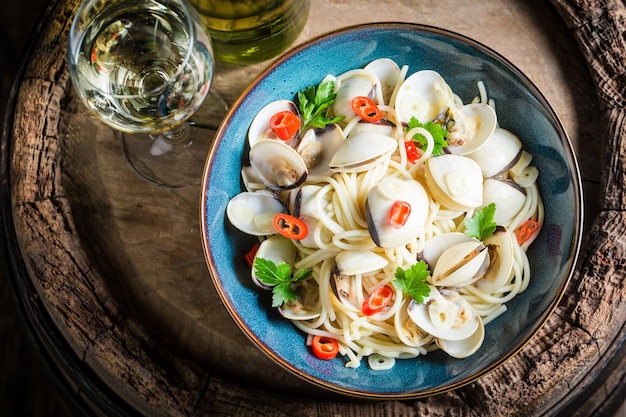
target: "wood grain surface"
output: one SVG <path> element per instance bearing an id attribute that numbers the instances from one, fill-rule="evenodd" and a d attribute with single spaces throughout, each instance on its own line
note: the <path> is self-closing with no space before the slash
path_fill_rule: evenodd
<path id="1" fill-rule="evenodd" d="M 584 247 L 572 281 L 563 300 L 544 327 L 516 357 L 474 383 L 455 391 L 417 401 L 354 401 L 315 389 L 274 365 L 251 345 L 227 314 L 211 284 L 202 253 L 198 220 L 199 189 L 192 187 L 175 191 L 153 188 L 140 181 L 126 168 L 116 136 L 90 115 L 75 96 L 69 82 L 64 54 L 69 24 L 79 0 L 52 0 L 46 23 L 27 66 L 15 99 L 13 124 L 3 142 L 3 152 L 9 153 L 11 210 L 17 246 L 35 297 L 66 341 L 70 352 L 97 383 L 110 389 L 109 411 L 122 413 L 131 410 L 152 416 L 212 416 L 233 415 L 264 416 L 487 415 L 534 415 L 611 413 L 625 377 L 624 326 L 626 320 L 624 272 L 625 263 L 624 174 L 624 121 L 626 4 L 617 2 L 559 0 L 520 2 L 512 0 L 478 1 L 462 6 L 454 0 L 416 2 L 393 0 L 377 13 L 372 13 L 368 1 L 314 0 L 308 23 L 298 42 L 342 26 L 373 21 L 409 21 L 440 26 L 476 39 L 506 56 L 535 82 L 559 114 L 579 155 L 585 190 L 587 220 Z M 245 67 L 219 66 L 214 88 L 231 103 L 266 63 Z M 85 388 L 75 381 L 77 396 Z"/>

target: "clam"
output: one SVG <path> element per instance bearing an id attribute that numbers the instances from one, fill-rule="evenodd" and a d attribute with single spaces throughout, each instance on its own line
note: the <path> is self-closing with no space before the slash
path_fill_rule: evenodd
<path id="1" fill-rule="evenodd" d="M 360 311 L 362 299 L 362 288 L 356 285 L 355 275 L 373 273 L 387 266 L 389 260 L 377 254 L 367 250 L 352 250 L 340 252 L 335 258 L 336 264 L 331 279 L 330 283 L 333 293 L 339 301 L 353 311 Z"/>
<path id="2" fill-rule="evenodd" d="M 417 326 L 417 325 L 408 315 L 407 307 L 411 300 L 407 298 L 404 302 L 398 313 L 394 315 L 394 326 L 399 339 L 408 346 L 422 346 L 430 343 L 434 338 Z"/>
<path id="3" fill-rule="evenodd" d="M 441 75 L 435 71 L 429 70 L 422 70 L 414 73 L 405 79 L 398 91 L 396 96 L 395 107 L 398 121 L 407 124 L 412 117 L 416 117 L 421 123 L 432 121 L 440 114 L 446 111 L 450 106 L 454 99 L 452 91 Z"/>
<path id="4" fill-rule="evenodd" d="M 285 190 L 295 188 L 301 185 L 305 180 L 307 176 L 307 168 L 305 163 L 301 156 L 290 146 L 280 141 L 268 139 L 262 139 L 255 144 L 249 151 L 250 164 L 266 187 L 273 190 Z"/>
<path id="5" fill-rule="evenodd" d="M 405 180 L 394 177 L 385 177 L 371 189 L 368 195 L 366 205 L 366 216 L 369 234 L 378 246 L 385 248 L 390 248 L 404 246 L 421 234 L 424 229 L 429 207 L 429 199 L 424 187 L 416 180 Z M 390 213 L 397 202 L 407 203 L 410 211 L 405 223 L 401 225 L 393 225 L 390 220 Z"/>
<path id="6" fill-rule="evenodd" d="M 381 119 L 380 121 L 375 123 L 365 122 L 360 122 L 354 125 L 354 126 L 347 134 L 348 138 L 355 135 L 359 133 L 370 132 L 380 134 L 387 136 L 393 136 L 396 128 L 394 124 L 387 120 Z"/>
<path id="7" fill-rule="evenodd" d="M 454 154 L 465 155 L 470 153 L 482 146 L 491 136 L 495 129 L 497 124 L 497 119 L 495 110 L 489 105 L 482 103 L 473 103 L 462 106 L 458 109 L 454 107 L 450 108 L 446 114 L 444 126 L 445 125 L 449 133 L 447 137 L 448 151 Z"/>
<path id="8" fill-rule="evenodd" d="M 493 202 L 496 206 L 494 217 L 495 224 L 506 225 L 520 212 L 526 201 L 526 194 L 525 190 L 512 180 L 508 180 L 492 178 L 487 178 L 483 184 L 483 205 L 487 205 Z"/>
<path id="9" fill-rule="evenodd" d="M 270 260 L 277 264 L 283 262 L 291 266 L 294 264 L 296 257 L 296 248 L 291 240 L 281 235 L 276 234 L 262 241 L 259 246 L 255 255 L 255 259 L 262 258 Z M 272 287 L 259 280 L 255 272 L 255 268 L 252 268 L 251 273 L 251 277 L 254 283 L 261 288 L 268 289 Z"/>
<path id="10" fill-rule="evenodd" d="M 351 104 L 352 99 L 357 96 L 361 96 L 372 97 L 375 92 L 375 88 L 379 83 L 377 77 L 372 73 L 363 69 L 355 69 L 344 73 L 336 78 L 335 85 L 336 101 L 331 105 L 332 113 L 336 116 L 343 116 L 345 124 L 357 116 L 352 109 Z"/>
<path id="11" fill-rule="evenodd" d="M 470 240 L 461 243 L 457 243 L 444 250 L 439 257 L 434 267 L 430 280 L 433 285 L 442 287 L 467 285 L 476 281 L 482 277 L 488 269 L 490 264 L 490 254 L 483 242 L 473 238 L 468 239 Z"/>
<path id="12" fill-rule="evenodd" d="M 473 354 L 481 347 L 484 340 L 485 330 L 483 321 L 479 317 L 479 324 L 476 330 L 471 335 L 464 339 L 458 340 L 436 339 L 436 343 L 440 348 L 451 356 L 460 359 L 468 357 Z"/>
<path id="13" fill-rule="evenodd" d="M 317 282 L 313 279 L 305 279 L 299 281 L 292 286 L 293 291 L 297 294 L 297 299 L 292 301 L 287 302 L 278 307 L 279 313 L 284 317 L 291 320 L 311 320 L 320 316 L 322 309 L 321 301 L 319 295 L 319 290 Z"/>
<path id="14" fill-rule="evenodd" d="M 464 156 L 451 154 L 445 154 L 443 155 L 429 158 L 426 163 L 425 175 L 427 184 L 435 200 L 448 209 L 465 211 L 476 208 L 481 206 L 483 202 L 483 178 L 481 169 L 476 162 L 471 159 Z"/>
<path id="15" fill-rule="evenodd" d="M 314 176 L 328 176 L 332 173 L 329 167 L 330 161 L 337 150 L 345 141 L 345 137 L 341 128 L 335 124 L 331 124 L 322 129 L 308 129 L 296 149 L 303 159 L 308 169 L 308 174 Z"/>
<path id="16" fill-rule="evenodd" d="M 248 141 L 251 148 L 259 141 L 265 139 L 272 139 L 277 140 L 277 137 L 270 127 L 270 120 L 273 115 L 282 111 L 291 111 L 297 115 L 299 115 L 299 110 L 295 103 L 289 100 L 278 100 L 269 103 L 262 108 L 257 114 L 252 121 L 248 131 Z"/>
<path id="17" fill-rule="evenodd" d="M 514 262 L 514 249 L 512 237 L 508 230 L 504 227 L 498 226 L 492 236 L 482 241 L 488 249 L 490 261 L 489 266 L 484 275 L 478 280 L 474 284 L 478 289 L 486 293 L 493 293 L 497 291 L 510 281 Z"/>
<path id="18" fill-rule="evenodd" d="M 470 152 L 467 156 L 477 162 L 481 169 L 485 178 L 490 178 L 508 170 L 514 166 L 520 158 L 522 151 L 522 143 L 515 135 L 508 131 L 498 127 L 493 132 L 484 145 Z"/>
<path id="19" fill-rule="evenodd" d="M 337 254 L 335 260 L 336 264 L 336 268 L 339 274 L 347 275 L 366 274 L 375 272 L 387 266 L 389 261 L 384 257 L 368 250 L 344 250 Z"/>
<path id="20" fill-rule="evenodd" d="M 344 141 L 332 157 L 329 165 L 331 170 L 337 172 L 363 172 L 380 163 L 382 160 L 390 158 L 392 154 L 397 148 L 398 144 L 397 140 L 382 134 L 370 132 L 363 132 L 355 135 Z"/>
<path id="21" fill-rule="evenodd" d="M 289 211 L 296 217 L 318 217 L 314 201 L 317 194 L 322 188 L 321 186 L 312 184 L 307 184 L 297 189 L 292 190 L 289 196 Z"/>
<path id="22" fill-rule="evenodd" d="M 429 269 L 432 271 L 442 253 L 447 249 L 455 244 L 469 241 L 473 239 L 462 232 L 453 232 L 449 233 L 445 233 L 438 235 L 432 237 L 425 242 L 422 252 L 419 254 L 419 258 L 424 261 L 429 265 Z"/>
<path id="23" fill-rule="evenodd" d="M 421 303 L 417 303 L 414 299 L 410 302 L 407 308 L 408 315 L 416 324 L 420 328 L 437 339 L 441 339 L 449 341 L 457 341 L 465 339 L 473 335 L 482 323 L 480 316 L 478 316 L 469 303 L 454 291 L 439 289 L 431 285 L 429 296 Z"/>
<path id="24" fill-rule="evenodd" d="M 382 102 L 388 104 L 400 76 L 400 69 L 394 60 L 387 58 L 380 58 L 371 62 L 364 67 L 365 70 L 375 75 L 380 82 L 380 92 L 382 95 Z"/>
<path id="25" fill-rule="evenodd" d="M 272 193 L 266 190 L 261 190 L 252 192 L 246 191 L 236 195 L 228 202 L 226 212 L 228 218 L 232 225 L 243 232 L 255 236 L 271 235 L 276 233 L 272 222 L 275 215 L 285 211 L 282 202 L 277 199 Z"/>

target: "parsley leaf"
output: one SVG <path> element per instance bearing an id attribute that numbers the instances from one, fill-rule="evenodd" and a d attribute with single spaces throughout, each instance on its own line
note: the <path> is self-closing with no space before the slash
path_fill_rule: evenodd
<path id="1" fill-rule="evenodd" d="M 301 131 L 305 131 L 306 127 L 323 128 L 327 125 L 338 122 L 344 118 L 343 116 L 331 118 L 328 114 L 328 109 L 336 101 L 336 94 L 333 93 L 335 83 L 331 80 L 323 83 L 316 87 L 311 85 L 302 90 L 297 93 L 298 105 L 303 122 L 301 127 Z"/>
<path id="2" fill-rule="evenodd" d="M 407 131 L 419 127 L 423 128 L 433 135 L 434 147 L 432 154 L 434 156 L 438 156 L 443 154 L 443 149 L 448 145 L 446 139 L 448 133 L 442 126 L 431 121 L 424 124 L 420 123 L 420 121 L 412 116 L 408 124 Z M 412 138 L 420 147 L 421 149 L 425 150 L 427 146 L 427 140 L 425 136 L 417 132 Z"/>
<path id="3" fill-rule="evenodd" d="M 281 261 L 277 264 L 271 260 L 263 258 L 257 257 L 254 262 L 255 273 L 257 278 L 265 284 L 272 287 L 273 294 L 272 297 L 272 307 L 277 307 L 287 302 L 294 301 L 298 298 L 291 285 L 296 282 L 308 277 L 311 273 L 311 269 L 306 269 L 301 271 L 296 275 L 292 277 L 291 268 L 287 263 Z"/>
<path id="4" fill-rule="evenodd" d="M 395 287 L 401 290 L 413 298 L 417 302 L 421 303 L 430 293 L 430 287 L 426 281 L 430 274 L 428 266 L 425 262 L 420 260 L 420 261 L 412 265 L 409 269 L 405 269 L 398 267 L 395 272 L 395 280 L 392 282 Z"/>
<path id="5" fill-rule="evenodd" d="M 482 209 L 476 210 L 473 216 L 464 220 L 464 224 L 466 228 L 465 233 L 467 235 L 475 238 L 479 240 L 483 240 L 491 236 L 495 232 L 497 224 L 494 221 L 495 210 L 496 208 L 495 203 L 491 203 Z"/>

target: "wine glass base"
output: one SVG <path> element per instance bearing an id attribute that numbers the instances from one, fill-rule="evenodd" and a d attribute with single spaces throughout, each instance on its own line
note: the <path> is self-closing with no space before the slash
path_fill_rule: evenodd
<path id="1" fill-rule="evenodd" d="M 196 121 L 192 121 L 182 126 L 173 138 L 169 138 L 165 135 L 127 134 L 120 132 L 115 132 L 119 137 L 123 154 L 130 167 L 140 178 L 153 186 L 161 188 L 174 189 L 200 185 L 202 179 L 204 166 L 216 131 L 227 109 L 226 103 L 215 92 L 209 92 L 207 107 L 203 105 L 202 114 L 208 114 L 207 118 L 200 115 Z"/>

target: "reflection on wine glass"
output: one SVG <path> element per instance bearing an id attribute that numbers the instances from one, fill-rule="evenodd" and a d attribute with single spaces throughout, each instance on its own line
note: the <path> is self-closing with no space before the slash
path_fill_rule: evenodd
<path id="1" fill-rule="evenodd" d="M 180 187 L 200 183 L 203 166 L 199 161 L 204 161 L 213 132 L 200 129 L 192 129 L 187 122 L 199 109 L 210 92 L 214 64 L 209 35 L 194 8 L 185 0 L 85 0 L 78 10 L 71 27 L 68 48 L 69 70 L 74 87 L 88 107 L 103 121 L 120 134 L 125 157 L 137 173 L 152 184 L 169 187 Z M 226 104 L 214 94 L 211 103 L 218 118 L 226 111 Z M 218 125 L 220 118 L 208 124 Z"/>

